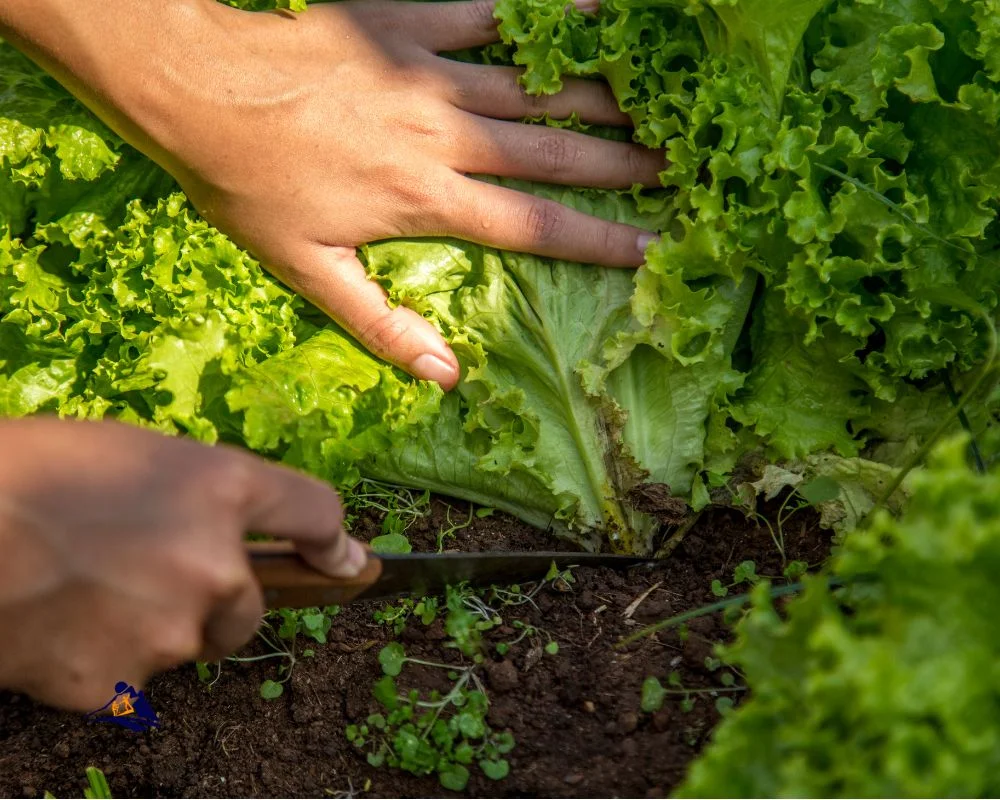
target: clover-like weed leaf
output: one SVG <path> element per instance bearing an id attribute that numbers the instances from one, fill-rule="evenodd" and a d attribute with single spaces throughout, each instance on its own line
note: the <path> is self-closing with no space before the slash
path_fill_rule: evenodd
<path id="1" fill-rule="evenodd" d="M 451 763 L 444 766 L 439 772 L 439 779 L 442 786 L 447 789 L 458 792 L 464 790 L 468 782 L 469 776 L 469 772 L 467 768 L 460 764 Z"/>
<path id="2" fill-rule="evenodd" d="M 392 642 L 384 647 L 379 653 L 378 658 L 380 664 L 385 675 L 394 677 L 399 675 L 403 664 L 406 658 L 404 648 L 397 642 Z"/>
<path id="3" fill-rule="evenodd" d="M 733 578 L 734 583 L 739 584 L 745 582 L 752 584 L 756 583 L 759 579 L 756 573 L 756 565 L 754 561 L 750 560 L 744 560 L 734 569 Z"/>
<path id="4" fill-rule="evenodd" d="M 505 759 L 497 760 L 480 760 L 479 765 L 485 775 L 492 780 L 501 780 L 508 776 L 510 769 L 509 762 Z"/>
<path id="5" fill-rule="evenodd" d="M 783 574 L 785 578 L 791 581 L 797 580 L 808 571 L 808 565 L 805 561 L 795 560 L 788 563 L 783 570 Z"/>
<path id="6" fill-rule="evenodd" d="M 465 711 L 455 716 L 454 720 L 457 728 L 460 733 L 470 739 L 482 737 L 485 733 L 485 725 L 482 716 L 469 711 Z"/>
<path id="7" fill-rule="evenodd" d="M 411 545 L 405 534 L 394 532 L 378 536 L 373 538 L 370 543 L 372 548 L 376 553 L 393 554 L 406 554 L 412 551 Z"/>
<path id="8" fill-rule="evenodd" d="M 392 676 L 385 675 L 373 685 L 373 695 L 377 701 L 389 710 L 393 710 L 397 708 L 399 703 L 398 699 L 396 686 Z"/>
<path id="9" fill-rule="evenodd" d="M 283 694 L 284 688 L 282 684 L 269 679 L 262 682 L 259 688 L 259 692 L 261 697 L 266 700 L 270 700 L 278 698 Z"/>
<path id="10" fill-rule="evenodd" d="M 644 712 L 651 713 L 655 712 L 661 709 L 666 695 L 666 691 L 658 679 L 654 676 L 649 676 L 645 680 L 642 686 L 641 695 L 641 707 Z"/>

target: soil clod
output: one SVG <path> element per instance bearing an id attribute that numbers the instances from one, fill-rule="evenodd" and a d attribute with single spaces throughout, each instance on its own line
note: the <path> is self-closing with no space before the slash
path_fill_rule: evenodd
<path id="1" fill-rule="evenodd" d="M 520 677 L 516 666 L 509 660 L 502 661 L 490 664 L 486 667 L 490 688 L 499 693 L 505 693 L 513 690 L 517 688 L 520 681 Z"/>

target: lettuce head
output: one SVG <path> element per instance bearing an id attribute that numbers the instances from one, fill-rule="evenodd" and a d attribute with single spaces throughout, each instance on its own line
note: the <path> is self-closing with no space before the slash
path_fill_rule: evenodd
<path id="1" fill-rule="evenodd" d="M 0 414 L 116 418 L 175 434 L 239 443 L 348 487 L 362 476 L 433 490 L 499 508 L 591 547 L 648 552 L 659 524 L 693 508 L 737 498 L 736 484 L 767 463 L 791 469 L 872 475 L 903 463 L 951 408 L 982 364 L 1000 292 L 996 212 L 1000 189 L 1000 26 L 989 0 L 606 0 L 597 15 L 585 16 L 559 0 L 500 0 L 497 11 L 503 43 L 455 57 L 521 65 L 529 92 L 557 92 L 566 76 L 603 77 L 632 121 L 637 142 L 666 149 L 670 162 L 658 191 L 608 192 L 504 182 L 608 219 L 624 221 L 662 234 L 636 273 L 561 262 L 441 238 L 373 242 L 361 252 L 372 279 L 438 327 L 460 358 L 463 380 L 447 395 L 372 357 L 332 323 L 263 272 L 257 262 L 195 214 L 170 178 L 120 140 L 10 46 L 0 44 Z M 974 433 L 989 427 L 993 404 L 985 393 L 970 406 L 967 423 Z"/>

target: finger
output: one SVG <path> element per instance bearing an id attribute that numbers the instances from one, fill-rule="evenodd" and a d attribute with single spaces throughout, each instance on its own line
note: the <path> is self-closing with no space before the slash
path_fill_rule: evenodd
<path id="1" fill-rule="evenodd" d="M 496 0 L 459 0 L 455 2 L 421 3 L 411 4 L 417 33 L 422 34 L 421 39 L 424 45 L 435 52 L 445 52 L 486 45 L 499 40 L 498 21 L 494 16 Z M 599 7 L 599 0 L 575 0 L 574 4 L 582 13 L 594 13 Z"/>
<path id="2" fill-rule="evenodd" d="M 634 267 L 643 264 L 646 247 L 655 239 L 655 235 L 631 225 L 609 222 L 572 209 L 554 201 L 467 178 L 459 178 L 460 183 L 454 190 L 453 216 L 450 222 L 452 235 L 495 247 L 571 261 L 621 267 Z"/>
<path id="3" fill-rule="evenodd" d="M 667 162 L 662 151 L 652 150 L 637 144 L 611 141 L 573 131 L 472 117 L 473 125 L 468 136 L 462 138 L 469 143 L 452 166 L 463 172 L 496 175 L 566 185 L 611 189 L 625 189 L 635 184 L 659 186 L 659 172 L 666 168 Z"/>
<path id="4" fill-rule="evenodd" d="M 620 108 L 609 86 L 600 80 L 566 79 L 562 91 L 554 95 L 529 95 L 517 81 L 523 70 L 513 67 L 475 65 L 440 58 L 442 71 L 452 89 L 451 101 L 455 106 L 473 114 L 498 119 L 517 119 L 549 115 L 555 118 L 568 118 L 575 112 L 583 122 L 602 125 L 625 126 L 631 125 L 631 120 Z"/>
<path id="5" fill-rule="evenodd" d="M 398 366 L 417 378 L 437 382 L 446 390 L 453 388 L 459 380 L 459 364 L 453 353 L 434 326 L 411 309 L 405 307 L 389 308 L 384 290 L 376 283 L 369 279 L 353 248 L 317 246 L 298 260 L 295 273 L 287 278 L 295 289 L 326 312 L 372 353 Z"/>
<path id="6" fill-rule="evenodd" d="M 343 526 L 343 509 L 338 495 L 329 485 L 291 469 L 233 450 L 231 455 L 244 459 L 241 468 L 245 477 L 241 510 L 243 518 L 242 530 L 247 533 L 262 533 L 293 540 L 304 558 L 318 569 L 338 577 L 355 577 L 367 564 L 367 555 L 362 545 L 345 533 Z"/>
<path id="7" fill-rule="evenodd" d="M 498 21 L 494 16 L 496 0 L 456 0 L 452 2 L 424 3 L 413 3 L 415 32 L 426 47 L 434 52 L 453 51 L 490 44 L 499 40 Z"/>
<path id="8" fill-rule="evenodd" d="M 217 661 L 237 651 L 252 638 L 260 625 L 265 612 L 261 589 L 255 581 L 249 579 L 237 594 L 229 599 L 216 605 L 212 610 L 204 626 L 204 647 L 200 661 Z"/>

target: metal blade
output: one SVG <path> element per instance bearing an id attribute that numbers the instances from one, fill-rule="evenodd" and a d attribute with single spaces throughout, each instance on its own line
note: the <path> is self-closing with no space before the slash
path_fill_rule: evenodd
<path id="1" fill-rule="evenodd" d="M 478 586 L 543 579 L 553 563 L 561 570 L 575 566 L 604 567 L 623 569 L 645 564 L 656 564 L 655 560 L 637 557 L 579 553 L 548 552 L 515 553 L 501 552 L 475 553 L 414 553 L 399 555 L 381 554 L 382 573 L 378 580 L 356 598 L 360 600 L 388 598 L 410 594 L 423 595 L 439 592 L 447 586 L 467 581 Z"/>

